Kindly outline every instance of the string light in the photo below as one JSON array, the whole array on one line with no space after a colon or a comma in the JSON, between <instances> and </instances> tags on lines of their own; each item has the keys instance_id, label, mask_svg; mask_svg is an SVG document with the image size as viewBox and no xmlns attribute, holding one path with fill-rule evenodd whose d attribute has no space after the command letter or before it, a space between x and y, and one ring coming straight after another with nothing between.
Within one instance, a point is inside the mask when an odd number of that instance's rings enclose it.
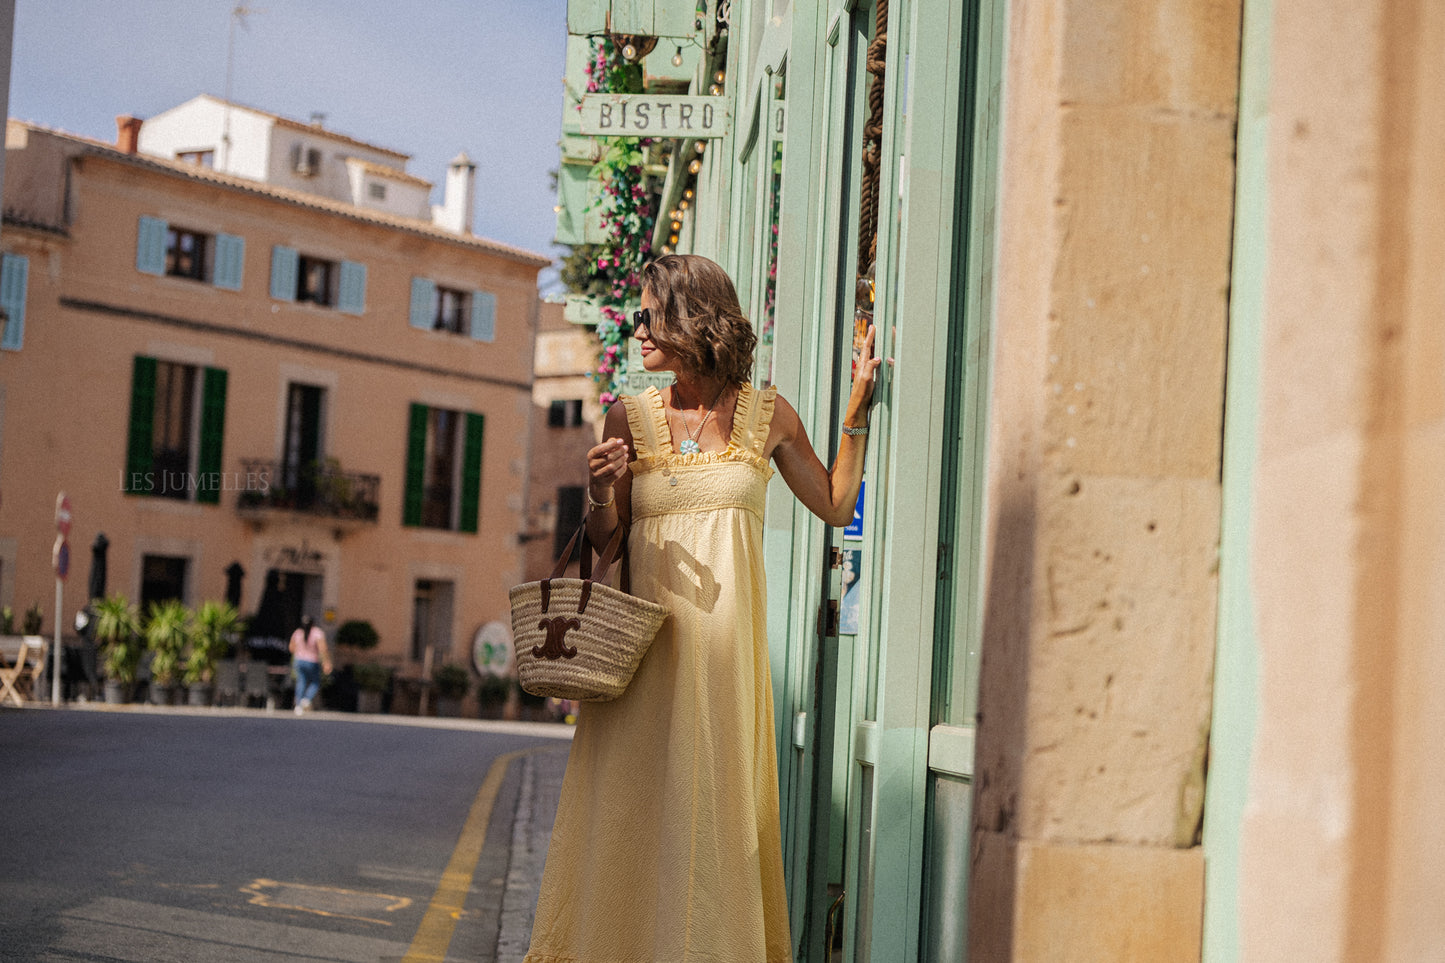
<instances>
[{"instance_id":1,"label":"string light","mask_svg":"<svg viewBox=\"0 0 1445 963\"><path fill-rule=\"evenodd\" d=\"M677 46L675 55L671 58L671 62L674 67L680 67L683 62L682 51L681 46Z\"/></svg>"},{"instance_id":2,"label":"string light","mask_svg":"<svg viewBox=\"0 0 1445 963\"><path fill-rule=\"evenodd\" d=\"M691 174L696 174L700 171L701 165L700 160L694 159L689 165L688 169Z\"/></svg>"}]
</instances>

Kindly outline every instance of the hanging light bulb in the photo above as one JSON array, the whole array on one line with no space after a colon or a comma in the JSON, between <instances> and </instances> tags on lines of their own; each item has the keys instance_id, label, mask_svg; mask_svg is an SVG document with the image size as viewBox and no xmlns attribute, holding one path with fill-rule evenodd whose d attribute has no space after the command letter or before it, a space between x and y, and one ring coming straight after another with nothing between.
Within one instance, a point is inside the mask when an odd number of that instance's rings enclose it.
<instances>
[{"instance_id":1,"label":"hanging light bulb","mask_svg":"<svg viewBox=\"0 0 1445 963\"><path fill-rule=\"evenodd\" d=\"M695 149L698 154L704 153L706 146L706 142L700 140L695 143Z\"/></svg>"},{"instance_id":2,"label":"hanging light bulb","mask_svg":"<svg viewBox=\"0 0 1445 963\"><path fill-rule=\"evenodd\" d=\"M725 71L721 70L716 72L714 79L717 84L723 84L725 81Z\"/></svg>"},{"instance_id":3,"label":"hanging light bulb","mask_svg":"<svg viewBox=\"0 0 1445 963\"><path fill-rule=\"evenodd\" d=\"M623 46L622 51L624 59L630 62L635 61L637 57L637 49L632 43L628 43Z\"/></svg>"},{"instance_id":4,"label":"hanging light bulb","mask_svg":"<svg viewBox=\"0 0 1445 963\"><path fill-rule=\"evenodd\" d=\"M679 209L683 211L687 210L689 206L689 202L685 200L679 203Z\"/></svg>"},{"instance_id":5,"label":"hanging light bulb","mask_svg":"<svg viewBox=\"0 0 1445 963\"><path fill-rule=\"evenodd\" d=\"M716 96L721 95L722 89L718 84L714 84L710 86L709 91L711 95Z\"/></svg>"},{"instance_id":6,"label":"hanging light bulb","mask_svg":"<svg viewBox=\"0 0 1445 963\"><path fill-rule=\"evenodd\" d=\"M677 46L675 55L671 58L671 62L674 67L679 67L682 65L683 61L681 46Z\"/></svg>"},{"instance_id":7,"label":"hanging light bulb","mask_svg":"<svg viewBox=\"0 0 1445 963\"><path fill-rule=\"evenodd\" d=\"M700 171L701 165L700 160L694 159L689 165L688 171L692 174L696 174Z\"/></svg>"},{"instance_id":8,"label":"hanging light bulb","mask_svg":"<svg viewBox=\"0 0 1445 963\"><path fill-rule=\"evenodd\" d=\"M675 233L680 231L682 225L680 221L675 219L671 223L671 230Z\"/></svg>"},{"instance_id":9,"label":"hanging light bulb","mask_svg":"<svg viewBox=\"0 0 1445 963\"><path fill-rule=\"evenodd\" d=\"M672 245L676 245L678 241L678 234L672 234L669 239L669 243Z\"/></svg>"},{"instance_id":10,"label":"hanging light bulb","mask_svg":"<svg viewBox=\"0 0 1445 963\"><path fill-rule=\"evenodd\" d=\"M553 209L555 213L560 213L564 208L560 205L555 205Z\"/></svg>"},{"instance_id":11,"label":"hanging light bulb","mask_svg":"<svg viewBox=\"0 0 1445 963\"><path fill-rule=\"evenodd\" d=\"M685 189L683 194L684 198L691 200L694 195L694 191L690 188Z\"/></svg>"}]
</instances>

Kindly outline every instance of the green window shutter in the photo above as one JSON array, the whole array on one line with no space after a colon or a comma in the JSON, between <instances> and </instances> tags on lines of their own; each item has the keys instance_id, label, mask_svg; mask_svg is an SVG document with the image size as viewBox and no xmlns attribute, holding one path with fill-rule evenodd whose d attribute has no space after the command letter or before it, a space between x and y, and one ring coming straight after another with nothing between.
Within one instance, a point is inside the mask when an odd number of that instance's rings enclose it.
<instances>
[{"instance_id":1,"label":"green window shutter","mask_svg":"<svg viewBox=\"0 0 1445 963\"><path fill-rule=\"evenodd\" d=\"M474 533L478 532L484 429L485 417L480 414L468 412L466 416L461 482L462 487L459 531Z\"/></svg>"},{"instance_id":2,"label":"green window shutter","mask_svg":"<svg viewBox=\"0 0 1445 963\"><path fill-rule=\"evenodd\" d=\"M242 286L244 255L244 238L237 236L217 233L215 243L215 259L213 283L216 287L228 290L240 290Z\"/></svg>"},{"instance_id":3,"label":"green window shutter","mask_svg":"<svg viewBox=\"0 0 1445 963\"><path fill-rule=\"evenodd\" d=\"M150 475L153 465L153 429L157 363L155 358L137 355L134 359L131 404L125 478L122 490L134 494L151 494L154 488Z\"/></svg>"},{"instance_id":4,"label":"green window shutter","mask_svg":"<svg viewBox=\"0 0 1445 963\"><path fill-rule=\"evenodd\" d=\"M0 305L6 313L3 335L0 339L0 349L19 351L23 346L26 301L28 284L28 258L6 253L0 261Z\"/></svg>"},{"instance_id":5,"label":"green window shutter","mask_svg":"<svg viewBox=\"0 0 1445 963\"><path fill-rule=\"evenodd\" d=\"M195 499L200 503L218 504L221 487L221 474L223 463L223 447L228 374L226 370L207 367L204 371L202 394L200 445L198 461L198 475L200 479Z\"/></svg>"},{"instance_id":6,"label":"green window shutter","mask_svg":"<svg viewBox=\"0 0 1445 963\"><path fill-rule=\"evenodd\" d=\"M482 291L473 291L471 297L470 335L472 339L485 342L492 342L495 337L496 298L494 294Z\"/></svg>"},{"instance_id":7,"label":"green window shutter","mask_svg":"<svg viewBox=\"0 0 1445 963\"><path fill-rule=\"evenodd\" d=\"M359 315L364 313L365 302L366 268L364 264L348 261L341 261L340 268L338 299L337 307L341 312Z\"/></svg>"},{"instance_id":8,"label":"green window shutter","mask_svg":"<svg viewBox=\"0 0 1445 963\"><path fill-rule=\"evenodd\" d=\"M139 217L136 261L137 271L159 276L165 274L165 261L168 224L165 220L144 216Z\"/></svg>"},{"instance_id":9,"label":"green window shutter","mask_svg":"<svg viewBox=\"0 0 1445 963\"><path fill-rule=\"evenodd\" d=\"M409 320L410 327L426 330L432 330L434 321L432 313L436 285L433 281L422 277L412 278Z\"/></svg>"},{"instance_id":10,"label":"green window shutter","mask_svg":"<svg viewBox=\"0 0 1445 963\"><path fill-rule=\"evenodd\" d=\"M410 409L403 515L403 525L416 526L421 525L424 494L426 440L429 409L424 405L412 403Z\"/></svg>"},{"instance_id":11,"label":"green window shutter","mask_svg":"<svg viewBox=\"0 0 1445 963\"><path fill-rule=\"evenodd\" d=\"M272 253L270 294L272 298L290 301L294 301L296 296L299 266L299 254L295 249L279 245L275 245Z\"/></svg>"}]
</instances>

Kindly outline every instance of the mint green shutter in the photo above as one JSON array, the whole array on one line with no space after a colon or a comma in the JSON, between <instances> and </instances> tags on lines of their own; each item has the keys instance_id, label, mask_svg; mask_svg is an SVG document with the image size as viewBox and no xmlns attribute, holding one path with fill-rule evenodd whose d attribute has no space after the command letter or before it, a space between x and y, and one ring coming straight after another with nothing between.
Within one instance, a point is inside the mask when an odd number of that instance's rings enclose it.
<instances>
[{"instance_id":1,"label":"mint green shutter","mask_svg":"<svg viewBox=\"0 0 1445 963\"><path fill-rule=\"evenodd\" d=\"M472 339L485 342L493 342L495 335L496 298L494 294L482 291L473 291L471 297L470 335Z\"/></svg>"},{"instance_id":2,"label":"mint green shutter","mask_svg":"<svg viewBox=\"0 0 1445 963\"><path fill-rule=\"evenodd\" d=\"M198 475L200 479L195 500L203 503L218 504L221 487L221 473L223 465L223 447L228 373L223 369L207 367L204 371L202 400L200 446L198 460Z\"/></svg>"},{"instance_id":3,"label":"mint green shutter","mask_svg":"<svg viewBox=\"0 0 1445 963\"><path fill-rule=\"evenodd\" d=\"M136 265L138 271L159 276L165 273L166 244L168 228L167 221L141 215L138 226Z\"/></svg>"},{"instance_id":4,"label":"mint green shutter","mask_svg":"<svg viewBox=\"0 0 1445 963\"><path fill-rule=\"evenodd\" d=\"M433 330L434 318L432 312L436 286L434 282L424 277L415 277L412 279L409 318L409 326L424 330Z\"/></svg>"},{"instance_id":5,"label":"mint green shutter","mask_svg":"<svg viewBox=\"0 0 1445 963\"><path fill-rule=\"evenodd\" d=\"M424 405L412 403L410 409L403 515L403 525L417 526L421 524L424 493L426 440L429 409Z\"/></svg>"},{"instance_id":6,"label":"mint green shutter","mask_svg":"<svg viewBox=\"0 0 1445 963\"><path fill-rule=\"evenodd\" d=\"M244 241L242 237L226 234L217 234L215 244L215 258L213 280L214 286L228 290L240 290L242 286L244 255Z\"/></svg>"},{"instance_id":7,"label":"mint green shutter","mask_svg":"<svg viewBox=\"0 0 1445 963\"><path fill-rule=\"evenodd\" d=\"M138 355L134 357L131 404L125 478L122 490L135 494L150 494L154 488L147 477L153 468L153 430L157 363L155 358Z\"/></svg>"},{"instance_id":8,"label":"mint green shutter","mask_svg":"<svg viewBox=\"0 0 1445 963\"><path fill-rule=\"evenodd\" d=\"M0 340L0 348L19 351L23 346L26 301L28 284L28 258L6 253L0 261L0 306L6 314L3 336Z\"/></svg>"},{"instance_id":9,"label":"mint green shutter","mask_svg":"<svg viewBox=\"0 0 1445 963\"><path fill-rule=\"evenodd\" d=\"M296 296L299 266L299 254L295 249L279 245L275 245L272 254L270 294L272 298L294 301Z\"/></svg>"},{"instance_id":10,"label":"mint green shutter","mask_svg":"<svg viewBox=\"0 0 1445 963\"><path fill-rule=\"evenodd\" d=\"M364 314L366 277L366 268L364 264L344 260L340 264L337 307L341 312L358 315Z\"/></svg>"},{"instance_id":11,"label":"mint green shutter","mask_svg":"<svg viewBox=\"0 0 1445 963\"><path fill-rule=\"evenodd\" d=\"M459 531L474 533L478 531L483 445L485 417L480 414L467 412L461 480L462 489Z\"/></svg>"}]
</instances>

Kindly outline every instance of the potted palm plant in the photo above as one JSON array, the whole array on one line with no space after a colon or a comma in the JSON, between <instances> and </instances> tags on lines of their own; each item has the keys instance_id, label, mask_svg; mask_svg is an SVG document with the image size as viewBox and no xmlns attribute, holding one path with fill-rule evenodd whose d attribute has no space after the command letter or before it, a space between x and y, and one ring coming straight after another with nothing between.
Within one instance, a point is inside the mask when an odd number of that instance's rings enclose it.
<instances>
[{"instance_id":1,"label":"potted palm plant","mask_svg":"<svg viewBox=\"0 0 1445 963\"><path fill-rule=\"evenodd\" d=\"M150 700L153 704L164 705L169 703L172 691L180 679L182 661L192 633L192 614L180 600L173 599L162 603L152 603L149 608L144 632L148 649L152 656L150 668L151 676Z\"/></svg>"},{"instance_id":2,"label":"potted palm plant","mask_svg":"<svg viewBox=\"0 0 1445 963\"><path fill-rule=\"evenodd\" d=\"M94 603L95 638L100 648L105 679L105 702L110 703L124 703L130 699L143 652L139 610L118 592Z\"/></svg>"},{"instance_id":3,"label":"potted palm plant","mask_svg":"<svg viewBox=\"0 0 1445 963\"><path fill-rule=\"evenodd\" d=\"M188 705L207 705L211 701L217 663L227 653L235 638L243 629L244 623L237 610L229 602L205 601L195 614L189 649L186 654L183 677L188 687Z\"/></svg>"},{"instance_id":4,"label":"potted palm plant","mask_svg":"<svg viewBox=\"0 0 1445 963\"><path fill-rule=\"evenodd\" d=\"M461 704L471 687L470 673L464 666L453 663L444 663L434 669L432 679L437 696L437 712L439 716L450 717L458 717L461 713Z\"/></svg>"}]
</instances>

